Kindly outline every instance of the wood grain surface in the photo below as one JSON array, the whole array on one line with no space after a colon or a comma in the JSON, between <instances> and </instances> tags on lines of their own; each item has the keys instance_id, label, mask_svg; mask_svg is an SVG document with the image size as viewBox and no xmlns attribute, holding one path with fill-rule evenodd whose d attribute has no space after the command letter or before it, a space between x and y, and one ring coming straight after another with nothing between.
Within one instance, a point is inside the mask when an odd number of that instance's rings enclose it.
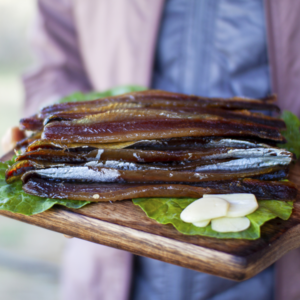
<instances>
[{"instance_id":1,"label":"wood grain surface","mask_svg":"<svg viewBox=\"0 0 300 300\"><path fill-rule=\"evenodd\" d=\"M254 241L233 239L223 240L198 236L187 236L177 232L172 225L162 225L147 217L143 211L129 200L115 203L96 203L77 210L66 209L58 206L46 212L33 216L25 216L4 211L0 211L1 215L93 242L129 251L136 254L153 258L203 272L235 280L245 280L255 275L269 266L289 251L300 246L300 199L298 196L291 218L287 221L283 221L277 218L263 225L261 238ZM290 179L300 186L300 163L291 168Z\"/></svg>"}]
</instances>

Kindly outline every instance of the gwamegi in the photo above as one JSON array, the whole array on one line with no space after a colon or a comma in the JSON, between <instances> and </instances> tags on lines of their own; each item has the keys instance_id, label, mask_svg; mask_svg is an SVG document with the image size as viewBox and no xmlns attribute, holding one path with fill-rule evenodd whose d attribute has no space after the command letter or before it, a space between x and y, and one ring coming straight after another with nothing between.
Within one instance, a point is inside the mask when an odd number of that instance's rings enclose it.
<instances>
[{"instance_id":1,"label":"gwamegi","mask_svg":"<svg viewBox=\"0 0 300 300\"><path fill-rule=\"evenodd\" d=\"M273 96L261 100L240 98L223 99L198 97L155 90L149 90L84 102L55 104L44 108L36 115L21 120L21 127L26 130L34 130L35 134L17 145L18 155L15 163L6 173L6 179L9 183L21 178L23 182L23 189L28 193L44 197L94 201L113 201L143 197L200 197L204 194L217 193L233 193L238 192L253 193L260 199L294 200L298 191L291 182L281 181L288 177L288 169L295 156L289 151L277 148L275 143L284 143L285 139L280 132L285 126L285 122L273 115L281 111L274 103L277 97Z\"/></svg>"}]
</instances>

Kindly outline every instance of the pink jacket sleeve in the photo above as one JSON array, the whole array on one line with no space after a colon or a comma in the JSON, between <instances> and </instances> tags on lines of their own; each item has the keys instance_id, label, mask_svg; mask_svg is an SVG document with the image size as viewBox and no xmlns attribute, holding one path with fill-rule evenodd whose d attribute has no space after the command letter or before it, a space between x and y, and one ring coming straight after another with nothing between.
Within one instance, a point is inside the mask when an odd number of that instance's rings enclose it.
<instances>
[{"instance_id":1,"label":"pink jacket sleeve","mask_svg":"<svg viewBox=\"0 0 300 300\"><path fill-rule=\"evenodd\" d=\"M27 116L35 113L41 107L75 91L87 91L92 89L81 58L77 37L76 28L73 21L72 11L72 7L68 0L38 0L38 18L33 34L33 46L38 64L36 68L24 76L25 102L24 115Z\"/></svg>"},{"instance_id":2,"label":"pink jacket sleeve","mask_svg":"<svg viewBox=\"0 0 300 300\"><path fill-rule=\"evenodd\" d=\"M269 56L273 90L278 96L278 103L282 110L283 109L290 110L300 118L300 102L299 98L300 86L299 82L300 76L300 32L299 28L300 24L300 20L299 16L300 12L300 1L295 1L265 0L266 15L267 19L268 39L268 44Z\"/></svg>"}]
</instances>

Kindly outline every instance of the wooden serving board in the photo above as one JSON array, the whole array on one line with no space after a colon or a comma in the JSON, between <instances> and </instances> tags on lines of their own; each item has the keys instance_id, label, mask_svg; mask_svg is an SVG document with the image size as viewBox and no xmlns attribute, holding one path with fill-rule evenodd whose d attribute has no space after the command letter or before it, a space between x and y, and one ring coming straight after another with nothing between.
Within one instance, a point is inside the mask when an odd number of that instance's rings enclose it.
<instances>
[{"instance_id":1,"label":"wooden serving board","mask_svg":"<svg viewBox=\"0 0 300 300\"><path fill-rule=\"evenodd\" d=\"M147 217L143 211L129 200L115 203L95 203L78 210L68 209L58 206L38 215L30 216L1 211L0 214L18 220L55 231L93 242L128 251L138 255L145 256L199 271L235 280L244 280L252 277L269 266L289 251L300 246L300 197L297 198L291 218L286 222L278 218L268 222L262 226L260 239L252 241L246 240L223 240L198 236L187 236L177 232L172 225L163 225ZM290 179L300 187L300 162L291 168Z\"/></svg>"}]
</instances>

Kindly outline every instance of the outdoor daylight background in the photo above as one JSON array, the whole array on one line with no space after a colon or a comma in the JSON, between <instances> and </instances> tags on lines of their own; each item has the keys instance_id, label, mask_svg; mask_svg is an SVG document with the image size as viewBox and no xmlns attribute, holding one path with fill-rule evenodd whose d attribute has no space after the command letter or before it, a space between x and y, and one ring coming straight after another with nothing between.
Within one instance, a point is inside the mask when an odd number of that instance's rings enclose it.
<instances>
[{"instance_id":1,"label":"outdoor daylight background","mask_svg":"<svg viewBox=\"0 0 300 300\"><path fill-rule=\"evenodd\" d=\"M65 238L60 234L0 216L0 299L7 300L31 300L35 299L44 300L54 300L59 299L59 265ZM24 94L21 81L21 74L34 64L29 42L29 32L35 17L36 4L35 0L23 0L19 1L5 0L0 0L0 138L4 134L7 128L17 125L20 118L24 98ZM4 155L2 149L0 149L0 155Z\"/></svg>"}]
</instances>

